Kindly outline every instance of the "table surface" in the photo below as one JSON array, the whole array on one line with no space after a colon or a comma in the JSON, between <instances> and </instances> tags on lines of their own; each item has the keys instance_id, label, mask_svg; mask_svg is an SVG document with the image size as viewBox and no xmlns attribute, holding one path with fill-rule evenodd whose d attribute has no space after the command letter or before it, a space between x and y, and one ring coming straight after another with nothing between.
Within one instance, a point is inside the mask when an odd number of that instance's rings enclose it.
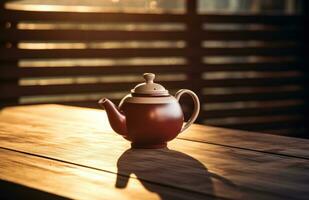
<instances>
[{"instance_id":1,"label":"table surface","mask_svg":"<svg viewBox=\"0 0 309 200\"><path fill-rule=\"evenodd\" d=\"M194 125L168 144L168 148L154 150L130 149L130 143L112 131L107 120L106 113L102 110L56 105L42 105L11 107L0 110L0 196L4 192L10 195L20 196L30 195L35 198L54 199L72 198L77 199L222 199L309 199L309 140L219 128L199 125Z\"/></svg>"}]
</instances>

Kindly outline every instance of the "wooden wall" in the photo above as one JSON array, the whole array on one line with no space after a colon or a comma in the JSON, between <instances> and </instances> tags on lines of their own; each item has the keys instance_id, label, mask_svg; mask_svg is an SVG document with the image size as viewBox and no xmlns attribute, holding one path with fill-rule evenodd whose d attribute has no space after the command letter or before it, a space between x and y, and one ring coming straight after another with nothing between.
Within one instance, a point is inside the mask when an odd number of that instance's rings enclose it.
<instances>
[{"instance_id":1,"label":"wooden wall","mask_svg":"<svg viewBox=\"0 0 309 200\"><path fill-rule=\"evenodd\" d=\"M187 12L183 14L149 14L103 13L52 12L26 11L18 11L1 9L0 18L1 26L0 43L1 47L0 52L0 97L2 106L21 104L43 103L39 101L22 101L21 98L49 97L75 95L93 96L93 98L76 98L60 100L54 97L44 103L57 103L93 107L97 107L96 95L103 94L117 102L122 95L107 95L117 92L124 94L142 80L118 81L77 82L61 84L21 84L21 80L62 77L90 77L127 76L138 76L145 72L151 72L156 73L158 77L174 77L173 79L163 78L158 81L173 93L182 88L188 88L194 90L200 97L203 107L198 122L218 126L294 136L306 136L305 123L306 89L305 84L304 55L302 50L304 46L303 15L271 15L235 14L231 15L213 14L199 14L196 10L196 1L189 0L187 4ZM140 41L144 42L155 41L181 42L186 45L161 48L70 48L42 49L20 48L19 44L26 41L37 42L43 41L56 42L64 42L69 41L91 43L110 41ZM24 29L19 27L20 22L107 24L111 23L148 24L175 24L183 28L168 30L87 30L71 28L61 29ZM63 59L98 59L105 58L117 60L135 58L150 58L156 61L171 57L176 58L182 62L167 61L167 63L133 65L127 64L89 66L85 65L65 66L23 66L21 62L38 59L54 60ZM189 100L184 100L188 105L183 108L189 112ZM216 42L223 44L218 46Z\"/></svg>"}]
</instances>

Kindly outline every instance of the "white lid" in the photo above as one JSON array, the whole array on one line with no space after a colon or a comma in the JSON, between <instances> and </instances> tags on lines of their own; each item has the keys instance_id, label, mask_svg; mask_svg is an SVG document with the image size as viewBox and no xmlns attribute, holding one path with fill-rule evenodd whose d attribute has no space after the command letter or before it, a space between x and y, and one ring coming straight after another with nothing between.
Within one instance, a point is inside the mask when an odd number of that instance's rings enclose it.
<instances>
[{"instance_id":1,"label":"white lid","mask_svg":"<svg viewBox=\"0 0 309 200\"><path fill-rule=\"evenodd\" d=\"M145 83L141 83L135 86L135 88L131 90L132 95L152 96L167 96L169 95L168 90L165 89L162 85L155 83L154 84L155 74L151 73L145 73L144 72L143 77L145 79Z\"/></svg>"}]
</instances>

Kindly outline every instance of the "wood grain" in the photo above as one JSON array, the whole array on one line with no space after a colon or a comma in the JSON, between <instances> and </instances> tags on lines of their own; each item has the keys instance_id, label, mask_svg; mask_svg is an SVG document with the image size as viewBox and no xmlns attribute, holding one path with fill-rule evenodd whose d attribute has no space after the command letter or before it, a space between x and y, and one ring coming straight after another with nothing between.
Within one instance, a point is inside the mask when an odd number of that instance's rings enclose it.
<instances>
[{"instance_id":1,"label":"wood grain","mask_svg":"<svg viewBox=\"0 0 309 200\"><path fill-rule=\"evenodd\" d=\"M291 198L306 199L308 195L309 170L309 160L304 156L308 156L308 142L304 140L273 136L269 136L265 141L257 138L257 133L250 133L227 130L195 125L177 139L169 143L169 149L153 150L129 150L129 143L112 131L107 121L105 113L99 110L79 108L55 105L43 105L39 106L12 107L2 110L0 117L0 146L3 147L63 161L98 169L127 176L134 174L148 191L156 192L163 199L167 198L157 190L153 189L146 184L150 182L203 195L208 195L225 198L240 199L276 199ZM118 182L118 187L125 187L131 179ZM243 133L243 138L238 140L238 144L234 145L228 138L240 138ZM207 143L208 138L212 138L212 142ZM225 133L220 136L220 130Z\"/></svg>"},{"instance_id":2,"label":"wood grain","mask_svg":"<svg viewBox=\"0 0 309 200\"><path fill-rule=\"evenodd\" d=\"M0 149L0 180L13 183L20 185L18 189L12 190L12 185L8 188L1 187L1 197L5 199L5 194L10 200L12 197L25 198L31 198L57 199L60 197L75 199L144 199L145 196L148 199L160 199L160 196L144 188L143 184L135 178L131 178L130 182L126 188L116 187L116 180L123 183L128 178L124 176L117 176L116 174L86 167L78 166L71 164L12 151L3 149ZM146 185L154 190L160 191L162 196L171 199L185 199L189 196L193 199L200 199L204 197L202 195L174 188L166 187L150 182ZM25 193L28 196L18 196ZM21 191L25 186L29 187L23 189L27 191ZM212 199L210 195L206 197ZM5 186L3 183L1 186ZM31 192L25 192L31 190Z\"/></svg>"},{"instance_id":3,"label":"wood grain","mask_svg":"<svg viewBox=\"0 0 309 200\"><path fill-rule=\"evenodd\" d=\"M304 139L273 135L263 133L263 135L258 135L262 133L228 129L208 126L207 127L200 125L194 125L185 133L178 136L178 138L195 141L204 142L211 144L219 145L238 148L264 152L274 154L309 159L309 143L308 139Z\"/></svg>"}]
</instances>

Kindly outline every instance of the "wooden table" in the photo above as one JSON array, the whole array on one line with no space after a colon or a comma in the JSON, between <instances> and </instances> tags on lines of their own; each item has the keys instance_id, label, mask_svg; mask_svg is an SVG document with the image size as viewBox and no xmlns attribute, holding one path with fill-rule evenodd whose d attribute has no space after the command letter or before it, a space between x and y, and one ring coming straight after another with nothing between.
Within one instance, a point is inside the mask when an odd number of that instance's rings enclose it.
<instances>
[{"instance_id":1,"label":"wooden table","mask_svg":"<svg viewBox=\"0 0 309 200\"><path fill-rule=\"evenodd\" d=\"M309 199L309 140L300 139L197 125L194 125L176 139L169 143L169 148L154 150L130 149L130 143L114 133L109 126L105 112L101 110L55 105L36 105L5 108L0 112L0 177L1 181L0 190L0 199L4 199L4 194L11 198L25 197L30 194L32 198L57 199L69 198L80 199L230 199Z\"/></svg>"}]
</instances>

